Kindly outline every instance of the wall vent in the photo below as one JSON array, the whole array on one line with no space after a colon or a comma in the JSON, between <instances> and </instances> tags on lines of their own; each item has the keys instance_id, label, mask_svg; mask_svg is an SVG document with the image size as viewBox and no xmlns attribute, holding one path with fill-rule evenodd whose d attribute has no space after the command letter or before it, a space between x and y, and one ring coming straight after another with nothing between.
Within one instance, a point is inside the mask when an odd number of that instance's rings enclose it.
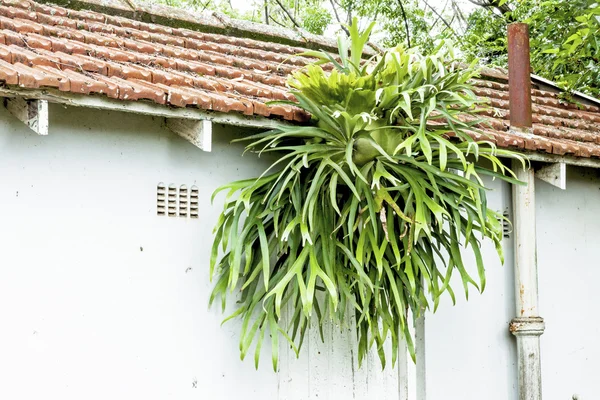
<instances>
[{"instance_id":1,"label":"wall vent","mask_svg":"<svg viewBox=\"0 0 600 400\"><path fill-rule=\"evenodd\" d=\"M187 217L188 213L188 190L186 185L181 185L179 189L179 216L184 218Z\"/></svg>"},{"instance_id":2,"label":"wall vent","mask_svg":"<svg viewBox=\"0 0 600 400\"><path fill-rule=\"evenodd\" d=\"M177 188L174 184L170 184L168 188L168 213L169 217L175 217L177 214L177 198L176 200L177 194Z\"/></svg>"},{"instance_id":3,"label":"wall vent","mask_svg":"<svg viewBox=\"0 0 600 400\"><path fill-rule=\"evenodd\" d=\"M193 218L198 218L198 200L199 192L198 187L194 185L194 186L191 187L190 200L190 217Z\"/></svg>"},{"instance_id":4,"label":"wall vent","mask_svg":"<svg viewBox=\"0 0 600 400\"><path fill-rule=\"evenodd\" d=\"M166 215L166 190L165 186L161 181L157 186L157 215L162 216Z\"/></svg>"},{"instance_id":5,"label":"wall vent","mask_svg":"<svg viewBox=\"0 0 600 400\"><path fill-rule=\"evenodd\" d=\"M502 221L503 235L504 238L510 238L511 236L512 230L512 226L510 222L509 214L508 210L505 210L502 214L504 218Z\"/></svg>"},{"instance_id":6,"label":"wall vent","mask_svg":"<svg viewBox=\"0 0 600 400\"><path fill-rule=\"evenodd\" d=\"M168 215L169 217L194 218L199 218L198 212L199 190L197 186L193 186L188 189L188 186L184 184L178 187L173 183L166 185L162 182L157 184L157 216L163 216Z\"/></svg>"}]
</instances>

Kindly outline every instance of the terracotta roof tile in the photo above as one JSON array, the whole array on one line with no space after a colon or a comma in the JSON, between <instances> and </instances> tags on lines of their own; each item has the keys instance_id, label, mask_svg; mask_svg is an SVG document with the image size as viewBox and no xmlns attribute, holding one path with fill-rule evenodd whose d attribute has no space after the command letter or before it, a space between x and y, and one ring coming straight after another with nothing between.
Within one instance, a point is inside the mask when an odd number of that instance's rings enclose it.
<instances>
[{"instance_id":1,"label":"terracotta roof tile","mask_svg":"<svg viewBox=\"0 0 600 400\"><path fill-rule=\"evenodd\" d=\"M143 22L122 16L81 9L72 9L25 0L0 0L0 81L7 85L18 85L23 88L55 88L61 91L90 95L101 95L125 101L146 101L178 107L193 107L220 112L260 116L298 122L307 122L311 116L299 108L288 104L268 103L274 100L295 100L285 85L288 74L312 61L307 57L297 55L307 50L303 47ZM534 126L532 135L517 135L509 130L508 85L506 71L484 69L481 78L474 80L475 92L490 106L481 113L485 120L475 125L482 130L471 134L477 140L487 140L501 147L583 157L600 157L600 108L596 106L566 103L556 93L533 87ZM227 21L202 17L205 25L227 32ZM179 11L159 9L162 13L194 23L194 18ZM153 6L134 10L144 17L158 9ZM465 121L476 122L476 118L464 117ZM120 10L121 5L111 3L111 7ZM256 28L252 27L248 32L256 35Z\"/></svg>"},{"instance_id":2,"label":"terracotta roof tile","mask_svg":"<svg viewBox=\"0 0 600 400\"><path fill-rule=\"evenodd\" d=\"M11 64L18 73L18 85L25 88L38 88L42 87L59 88L63 80L62 78L53 71L30 67L21 63Z\"/></svg>"},{"instance_id":3,"label":"terracotta roof tile","mask_svg":"<svg viewBox=\"0 0 600 400\"><path fill-rule=\"evenodd\" d=\"M17 69L9 62L0 59L0 80L4 81L7 85L17 85L19 81L19 75Z\"/></svg>"},{"instance_id":4,"label":"terracotta roof tile","mask_svg":"<svg viewBox=\"0 0 600 400\"><path fill-rule=\"evenodd\" d=\"M167 100L170 104L178 107L195 106L204 109L212 109L212 99L206 94L194 89L190 90L189 87L181 87L173 85L166 86L161 83L155 84L167 91Z\"/></svg>"}]
</instances>

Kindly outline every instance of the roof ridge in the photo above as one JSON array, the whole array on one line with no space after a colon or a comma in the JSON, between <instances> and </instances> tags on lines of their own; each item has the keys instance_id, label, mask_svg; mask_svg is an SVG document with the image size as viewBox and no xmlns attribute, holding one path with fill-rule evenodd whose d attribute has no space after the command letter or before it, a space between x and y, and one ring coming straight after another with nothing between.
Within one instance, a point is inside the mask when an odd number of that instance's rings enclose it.
<instances>
[{"instance_id":1,"label":"roof ridge","mask_svg":"<svg viewBox=\"0 0 600 400\"><path fill-rule=\"evenodd\" d=\"M314 50L324 50L337 52L337 41L330 38L313 34L303 30L295 30L231 18L225 14L213 11L207 11L200 13L163 5L153 4L137 0L30 0L41 4L56 5L75 10L89 10L116 16L124 17L142 22L150 23L177 28L182 28L207 33L213 33L301 47ZM379 50L372 45L364 51L366 55L374 55Z\"/></svg>"}]
</instances>

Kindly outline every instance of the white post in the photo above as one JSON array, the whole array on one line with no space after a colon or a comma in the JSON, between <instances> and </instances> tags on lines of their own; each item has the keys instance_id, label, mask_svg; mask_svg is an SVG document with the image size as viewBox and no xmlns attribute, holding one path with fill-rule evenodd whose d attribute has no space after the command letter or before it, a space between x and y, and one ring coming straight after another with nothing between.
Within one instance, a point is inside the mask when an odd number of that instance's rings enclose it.
<instances>
[{"instance_id":1,"label":"white post","mask_svg":"<svg viewBox=\"0 0 600 400\"><path fill-rule=\"evenodd\" d=\"M524 169L519 161L514 161L513 167L518 179L526 183L525 186L513 185L513 216L515 248L515 277L516 317L511 321L510 330L516 337L518 356L518 380L519 400L542 400L541 381L540 337L544 330L544 320L539 316L538 305L538 295L536 243L535 192L534 172L532 168Z\"/></svg>"}]
</instances>

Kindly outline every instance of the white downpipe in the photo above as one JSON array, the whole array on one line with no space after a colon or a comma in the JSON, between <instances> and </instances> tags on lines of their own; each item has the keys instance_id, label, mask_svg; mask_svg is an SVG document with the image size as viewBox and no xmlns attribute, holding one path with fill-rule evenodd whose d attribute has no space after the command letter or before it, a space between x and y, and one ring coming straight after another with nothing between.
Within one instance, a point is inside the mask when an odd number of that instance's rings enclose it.
<instances>
[{"instance_id":1,"label":"white downpipe","mask_svg":"<svg viewBox=\"0 0 600 400\"><path fill-rule=\"evenodd\" d=\"M540 337L544 330L544 320L539 316L538 305L538 290L536 244L535 190L534 173L532 168L524 169L517 160L512 166L518 178L527 185L513 185L513 222L514 226L515 278L516 316L511 322L510 331L516 336L518 356L518 382L519 400L542 400L541 379Z\"/></svg>"}]
</instances>

